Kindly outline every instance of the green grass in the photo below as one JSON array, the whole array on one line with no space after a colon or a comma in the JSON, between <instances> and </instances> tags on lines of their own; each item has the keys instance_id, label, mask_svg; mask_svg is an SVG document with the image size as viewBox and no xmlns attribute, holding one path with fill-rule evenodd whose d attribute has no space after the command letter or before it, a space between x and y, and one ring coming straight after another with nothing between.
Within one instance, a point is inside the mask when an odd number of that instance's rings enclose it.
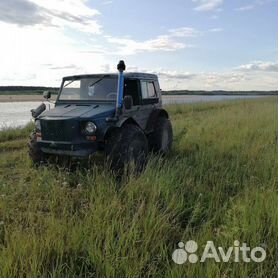
<instances>
[{"instance_id":1,"label":"green grass","mask_svg":"<svg viewBox=\"0 0 278 278\"><path fill-rule=\"evenodd\" d=\"M0 133L0 277L195 277L276 277L277 271L278 205L278 174L276 137L277 121L277 102L274 97L265 99L232 101L227 102L183 105L172 105L167 108L170 113L174 130L174 143L172 152L165 158L152 157L145 171L138 177L126 177L119 183L105 168L100 160L87 171L82 170L72 173L53 167L33 167L28 158L26 144L30 127L20 130L4 131ZM177 265L172 261L171 256L180 240L185 242L190 239L197 241L201 249L208 240L213 240L216 245L227 249L237 239L253 247L265 244L268 258L262 263L216 263L211 260L202 263Z\"/></svg>"},{"instance_id":2,"label":"green grass","mask_svg":"<svg viewBox=\"0 0 278 278\"><path fill-rule=\"evenodd\" d=\"M5 146L6 144L15 143L14 140L25 139L25 142L31 132L33 128L33 123L31 122L22 128L5 128L0 131L0 151L3 150L5 150Z\"/></svg>"}]
</instances>

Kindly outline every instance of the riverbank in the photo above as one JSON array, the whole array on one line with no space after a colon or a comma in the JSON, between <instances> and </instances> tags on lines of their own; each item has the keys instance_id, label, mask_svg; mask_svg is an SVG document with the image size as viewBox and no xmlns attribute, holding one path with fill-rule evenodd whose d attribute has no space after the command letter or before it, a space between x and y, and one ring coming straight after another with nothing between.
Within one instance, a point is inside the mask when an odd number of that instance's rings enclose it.
<instances>
[{"instance_id":1,"label":"riverbank","mask_svg":"<svg viewBox=\"0 0 278 278\"><path fill-rule=\"evenodd\" d=\"M186 90L173 90L171 91L163 91L162 94L165 95L187 95L206 96L220 96L218 95L225 96L247 96L245 95L252 96L278 96L278 91L226 91L222 90L214 91L206 91L198 90L194 91Z\"/></svg>"},{"instance_id":2,"label":"riverbank","mask_svg":"<svg viewBox=\"0 0 278 278\"><path fill-rule=\"evenodd\" d=\"M43 99L42 95L0 95L0 102L23 102L38 101L42 101Z\"/></svg>"},{"instance_id":3,"label":"riverbank","mask_svg":"<svg viewBox=\"0 0 278 278\"><path fill-rule=\"evenodd\" d=\"M223 100L227 97L236 98L242 98L247 97L245 98L260 97L274 96L270 94L269 95L263 94L253 94L255 95L249 94L246 95L242 94L190 94L163 94L162 96L166 99L175 98L179 99L186 98L190 99L195 97L196 99L200 99L203 97L210 97L215 98L220 97L224 97ZM13 95L1 95L0 93L0 103L3 102L33 102L40 101L44 100L42 96L43 95L36 95L32 94L20 95L19 94ZM51 100L55 102L57 95L52 95Z\"/></svg>"}]
</instances>

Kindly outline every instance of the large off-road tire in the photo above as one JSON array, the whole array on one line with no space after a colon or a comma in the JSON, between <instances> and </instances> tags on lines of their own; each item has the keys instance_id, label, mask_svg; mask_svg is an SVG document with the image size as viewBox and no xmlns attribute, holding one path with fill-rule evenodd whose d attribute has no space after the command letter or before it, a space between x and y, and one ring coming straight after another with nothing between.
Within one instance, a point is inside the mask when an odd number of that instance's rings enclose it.
<instances>
[{"instance_id":1,"label":"large off-road tire","mask_svg":"<svg viewBox=\"0 0 278 278\"><path fill-rule=\"evenodd\" d=\"M135 168L131 168L137 173L143 170L147 160L148 150L148 141L144 133L140 128L135 125L131 124L126 124L121 128L114 131L109 137L106 142L105 147L105 151L108 162L112 170L119 171L123 170L126 165L129 168L129 166L133 166Z\"/></svg>"},{"instance_id":2,"label":"large off-road tire","mask_svg":"<svg viewBox=\"0 0 278 278\"><path fill-rule=\"evenodd\" d=\"M155 125L154 130L149 136L149 146L151 151L155 153L166 154L171 149L173 138L173 134L172 127L171 123L169 119L164 117L159 117Z\"/></svg>"},{"instance_id":3,"label":"large off-road tire","mask_svg":"<svg viewBox=\"0 0 278 278\"><path fill-rule=\"evenodd\" d=\"M46 155L42 152L38 146L37 141L36 133L34 132L32 132L29 137L30 139L28 144L29 150L29 156L31 160L32 160L34 164L38 164L42 162L45 162L46 158Z\"/></svg>"}]
</instances>

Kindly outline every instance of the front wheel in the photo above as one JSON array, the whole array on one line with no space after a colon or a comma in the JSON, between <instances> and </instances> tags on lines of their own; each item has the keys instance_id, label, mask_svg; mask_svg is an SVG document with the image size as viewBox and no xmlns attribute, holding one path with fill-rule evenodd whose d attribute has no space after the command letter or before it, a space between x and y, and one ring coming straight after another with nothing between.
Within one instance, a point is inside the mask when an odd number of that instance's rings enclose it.
<instances>
[{"instance_id":1,"label":"front wheel","mask_svg":"<svg viewBox=\"0 0 278 278\"><path fill-rule=\"evenodd\" d=\"M171 123L169 119L164 117L159 117L154 128L154 130L149 136L149 145L151 150L155 153L166 154L171 149L173 138L173 134L172 127Z\"/></svg>"},{"instance_id":2,"label":"front wheel","mask_svg":"<svg viewBox=\"0 0 278 278\"><path fill-rule=\"evenodd\" d=\"M114 131L110 136L107 141L105 146L105 150L108 162L113 170L123 170L126 165L133 164L135 172L141 172L143 169L147 160L148 150L148 142L146 137L144 133L140 128L135 125L131 124L127 124L121 128Z\"/></svg>"}]
</instances>

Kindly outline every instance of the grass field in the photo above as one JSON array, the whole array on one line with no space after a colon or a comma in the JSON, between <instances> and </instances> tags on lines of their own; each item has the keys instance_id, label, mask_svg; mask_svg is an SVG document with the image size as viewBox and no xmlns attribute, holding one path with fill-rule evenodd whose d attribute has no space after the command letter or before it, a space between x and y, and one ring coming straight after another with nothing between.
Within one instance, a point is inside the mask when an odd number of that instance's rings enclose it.
<instances>
[{"instance_id":1,"label":"grass field","mask_svg":"<svg viewBox=\"0 0 278 278\"><path fill-rule=\"evenodd\" d=\"M276 277L278 270L278 172L276 134L278 114L277 100L273 98L198 104L168 106L174 129L174 143L172 152L166 158L152 157L144 173L137 177L129 176L118 182L106 171L101 155L88 171L80 170L73 173L53 167L33 167L28 159L26 144L31 125L21 130L7 130L0 133L0 277L186 277L224 277ZM171 257L179 241L185 242L191 239L199 243L198 256L208 239L214 241L215 245L227 248L233 245L235 239L246 243L253 248L263 244L267 254L266 260L261 263L225 262L217 263L210 259L203 263L176 265Z\"/></svg>"}]
</instances>

